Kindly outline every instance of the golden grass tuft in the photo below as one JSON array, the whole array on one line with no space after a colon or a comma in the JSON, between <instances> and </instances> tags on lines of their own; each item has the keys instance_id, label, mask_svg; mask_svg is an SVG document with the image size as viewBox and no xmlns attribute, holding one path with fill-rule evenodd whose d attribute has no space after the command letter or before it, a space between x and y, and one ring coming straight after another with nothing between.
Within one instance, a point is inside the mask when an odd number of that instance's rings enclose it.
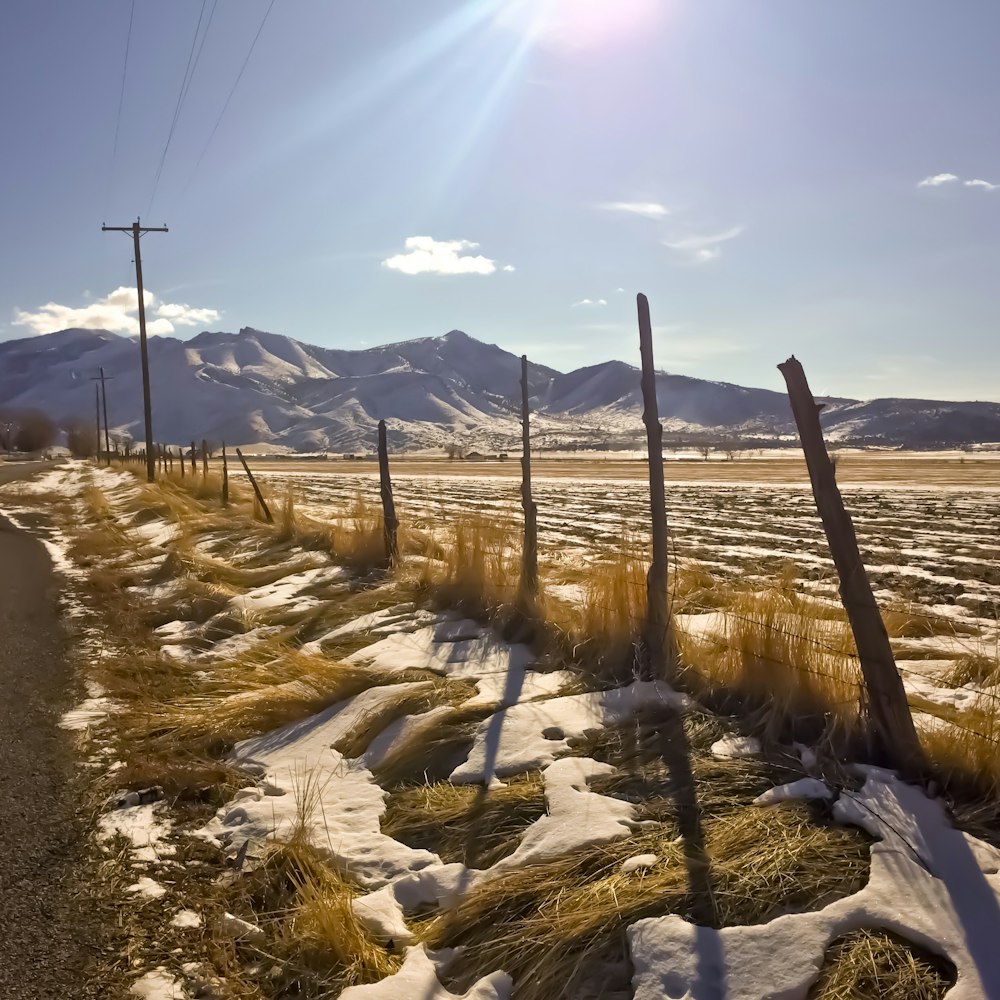
<instances>
[{"instance_id":1,"label":"golden grass tuft","mask_svg":"<svg viewBox=\"0 0 1000 1000\"><path fill-rule=\"evenodd\" d=\"M500 967L514 976L517 1000L540 1000L573 995L621 945L624 928L641 918L675 913L688 918L708 914L708 922L715 927L760 923L800 906L818 906L861 890L868 877L868 848L864 837L856 831L816 824L807 808L798 805L767 809L745 809L704 823L705 844L697 862L686 856L686 846L674 840L675 830L663 829L552 862L497 876L474 889L456 906L428 921L419 932L430 948L466 946L455 974L461 987ZM645 873L622 873L621 866L626 859L639 853L655 853L660 861ZM702 866L698 877L710 888L704 893L691 892L691 863Z\"/></svg>"},{"instance_id":2,"label":"golden grass tuft","mask_svg":"<svg viewBox=\"0 0 1000 1000\"><path fill-rule=\"evenodd\" d=\"M445 863L460 862L475 868L487 868L515 851L523 830L546 813L541 773L530 773L507 780L506 786L487 790L480 786L457 786L445 781L399 789L388 796L382 831L416 849L426 849L438 854Z\"/></svg>"},{"instance_id":3,"label":"golden grass tuft","mask_svg":"<svg viewBox=\"0 0 1000 1000\"><path fill-rule=\"evenodd\" d=\"M992 802L995 807L1000 807L1000 718L997 713L998 703L994 697L985 694L973 708L962 710L926 703L922 707L942 720L940 724L918 727L922 744L938 778L949 792L963 798L972 796Z\"/></svg>"},{"instance_id":4,"label":"golden grass tuft","mask_svg":"<svg viewBox=\"0 0 1000 1000\"><path fill-rule=\"evenodd\" d=\"M422 584L433 591L439 603L465 608L468 613L486 615L514 605L517 600L521 568L518 528L509 512L490 516L476 513L457 517L442 546L441 558L433 564L426 563L423 571Z\"/></svg>"},{"instance_id":5,"label":"golden grass tuft","mask_svg":"<svg viewBox=\"0 0 1000 1000\"><path fill-rule=\"evenodd\" d=\"M944 682L955 687L962 687L968 684L976 684L986 687L993 687L1000 684L1000 647L993 650L966 654L955 660Z\"/></svg>"},{"instance_id":6,"label":"golden grass tuft","mask_svg":"<svg viewBox=\"0 0 1000 1000\"><path fill-rule=\"evenodd\" d=\"M385 755L372 770L383 788L391 788L418 780L434 780L445 777L464 760L472 746L478 725L497 710L498 705L482 706L457 706L430 714L421 720L415 720L406 739Z\"/></svg>"},{"instance_id":7,"label":"golden grass tuft","mask_svg":"<svg viewBox=\"0 0 1000 1000\"><path fill-rule=\"evenodd\" d=\"M157 702L136 703L130 715L130 735L160 752L171 745L180 754L186 749L214 755L238 741L307 718L384 680L370 671L288 649L270 653L270 662L261 663L266 651L258 649L253 656L216 665L208 679L202 681L196 691Z\"/></svg>"},{"instance_id":8,"label":"golden grass tuft","mask_svg":"<svg viewBox=\"0 0 1000 1000\"><path fill-rule=\"evenodd\" d=\"M813 602L775 589L737 594L724 612L724 634L702 638L680 637L688 682L712 695L733 695L742 713L750 715L768 736L788 738L805 724L810 738L850 734L858 726L861 697L861 677L849 627L842 621L814 616Z\"/></svg>"},{"instance_id":9,"label":"golden grass tuft","mask_svg":"<svg viewBox=\"0 0 1000 1000\"><path fill-rule=\"evenodd\" d=\"M956 970L951 963L902 938L884 930L863 930L832 942L819 977L808 995L808 1000L941 1000L957 980Z\"/></svg>"},{"instance_id":10,"label":"golden grass tuft","mask_svg":"<svg viewBox=\"0 0 1000 1000\"><path fill-rule=\"evenodd\" d=\"M361 892L328 864L299 837L291 842L270 847L260 866L247 876L243 889L251 915L258 915L271 939L268 946L280 961L278 977L269 983L268 996L276 987L281 995L288 995L284 989L298 991L308 982L320 992L307 995L336 995L349 986L377 982L398 971L402 961L377 942L356 917L351 903Z\"/></svg>"}]
</instances>

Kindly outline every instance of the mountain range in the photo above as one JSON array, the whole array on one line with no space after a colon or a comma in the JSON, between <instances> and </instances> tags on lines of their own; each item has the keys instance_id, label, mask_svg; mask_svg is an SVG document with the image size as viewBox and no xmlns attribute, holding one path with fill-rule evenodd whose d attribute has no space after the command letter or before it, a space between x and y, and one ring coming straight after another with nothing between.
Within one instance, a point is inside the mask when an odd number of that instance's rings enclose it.
<instances>
[{"instance_id":1,"label":"mountain range","mask_svg":"<svg viewBox=\"0 0 1000 1000\"><path fill-rule=\"evenodd\" d=\"M174 444L205 439L278 451L359 452L373 448L380 418L387 421L391 445L397 449L440 448L452 442L481 450L513 448L519 439L520 357L459 332L356 351L315 347L281 335L245 328L236 333L205 332L187 341L166 337L149 338L155 440ZM108 377L109 422L120 433L142 438L142 401L137 339L93 329L72 329L0 344L0 407L42 409L55 419L89 418L94 412L94 378L102 367ZM636 448L643 438L639 370L617 360L564 373L536 364L529 365L534 438L541 447ZM835 440L909 447L950 447L1000 440L1000 403L899 399L857 400L827 397L822 417L828 436ZM667 440L688 443L772 440L795 433L786 394L661 372L657 378L660 412Z\"/></svg>"}]
</instances>

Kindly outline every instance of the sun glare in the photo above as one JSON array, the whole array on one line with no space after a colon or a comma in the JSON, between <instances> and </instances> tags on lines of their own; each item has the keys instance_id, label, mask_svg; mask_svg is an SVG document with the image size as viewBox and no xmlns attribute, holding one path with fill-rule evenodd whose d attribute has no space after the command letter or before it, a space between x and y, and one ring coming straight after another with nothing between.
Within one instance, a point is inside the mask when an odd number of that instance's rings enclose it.
<instances>
[{"instance_id":1,"label":"sun glare","mask_svg":"<svg viewBox=\"0 0 1000 1000\"><path fill-rule=\"evenodd\" d=\"M501 25L521 32L536 41L566 48L592 48L624 41L637 36L649 28L659 19L665 5L663 0L508 0L496 16Z\"/></svg>"}]
</instances>

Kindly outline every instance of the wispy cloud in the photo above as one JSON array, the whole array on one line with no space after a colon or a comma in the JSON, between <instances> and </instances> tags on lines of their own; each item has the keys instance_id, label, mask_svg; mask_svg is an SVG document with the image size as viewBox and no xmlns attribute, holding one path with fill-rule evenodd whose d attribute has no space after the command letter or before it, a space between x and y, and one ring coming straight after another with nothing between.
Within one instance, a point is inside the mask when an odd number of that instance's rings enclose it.
<instances>
[{"instance_id":1,"label":"wispy cloud","mask_svg":"<svg viewBox=\"0 0 1000 1000\"><path fill-rule=\"evenodd\" d=\"M958 181L959 179L957 175L950 173L941 173L939 174L926 177L917 184L918 188L938 187Z\"/></svg>"},{"instance_id":2,"label":"wispy cloud","mask_svg":"<svg viewBox=\"0 0 1000 1000\"><path fill-rule=\"evenodd\" d=\"M470 256L464 252L478 249L479 243L463 240L439 241L427 236L416 236L405 239L405 252L390 257L382 262L384 267L409 275L435 274L440 275L464 275L468 274L487 275L493 274L497 270L495 261L482 255Z\"/></svg>"},{"instance_id":3,"label":"wispy cloud","mask_svg":"<svg viewBox=\"0 0 1000 1000\"><path fill-rule=\"evenodd\" d=\"M952 173L943 173L927 177L917 184L917 188L935 188L958 183L967 188L974 188L989 191L1000 190L1000 183L993 183L980 178L962 180L959 176Z\"/></svg>"},{"instance_id":4,"label":"wispy cloud","mask_svg":"<svg viewBox=\"0 0 1000 1000\"><path fill-rule=\"evenodd\" d=\"M121 286L106 296L81 307L68 306L53 302L46 303L33 312L15 309L13 325L25 327L34 334L39 335L70 328L104 329L113 332L134 335L139 333L137 288ZM220 313L216 309L193 307L186 304L160 302L155 294L147 289L143 291L147 316L151 311L154 318L146 321L148 335L168 335L175 332L176 326L194 326L212 323L219 319Z\"/></svg>"},{"instance_id":5,"label":"wispy cloud","mask_svg":"<svg viewBox=\"0 0 1000 1000\"><path fill-rule=\"evenodd\" d=\"M606 299L601 298L597 299L585 298L577 302L573 303L574 308L579 307L602 307L608 304Z\"/></svg>"},{"instance_id":6,"label":"wispy cloud","mask_svg":"<svg viewBox=\"0 0 1000 1000\"><path fill-rule=\"evenodd\" d=\"M503 267L502 270L508 273L512 273L516 271L516 266L508 264Z\"/></svg>"},{"instance_id":7,"label":"wispy cloud","mask_svg":"<svg viewBox=\"0 0 1000 1000\"><path fill-rule=\"evenodd\" d=\"M664 241L664 245L671 249L688 255L691 260L700 263L706 263L717 259L721 256L723 244L736 239L744 233L746 227L740 226L735 226L721 232L703 235L692 235L678 239Z\"/></svg>"},{"instance_id":8,"label":"wispy cloud","mask_svg":"<svg viewBox=\"0 0 1000 1000\"><path fill-rule=\"evenodd\" d=\"M656 202L641 202L618 201L601 203L597 206L600 210L629 214L656 220L662 219L669 215L669 211L663 204Z\"/></svg>"}]
</instances>

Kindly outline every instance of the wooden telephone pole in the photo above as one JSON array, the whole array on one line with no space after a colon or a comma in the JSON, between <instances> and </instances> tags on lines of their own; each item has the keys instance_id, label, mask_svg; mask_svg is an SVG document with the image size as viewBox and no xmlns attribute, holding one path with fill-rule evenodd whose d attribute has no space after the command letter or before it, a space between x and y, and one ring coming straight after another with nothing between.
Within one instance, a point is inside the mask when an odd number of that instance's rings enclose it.
<instances>
[{"instance_id":1,"label":"wooden telephone pole","mask_svg":"<svg viewBox=\"0 0 1000 1000\"><path fill-rule=\"evenodd\" d=\"M109 227L102 224L102 231L130 232L133 238L137 286L140 333L141 364L142 370L146 454L147 481L151 483L155 481L155 455L153 436L148 357L141 260L140 241L141 236L148 232L168 232L168 227L142 227L138 219L129 227Z\"/></svg>"},{"instance_id":2,"label":"wooden telephone pole","mask_svg":"<svg viewBox=\"0 0 1000 1000\"><path fill-rule=\"evenodd\" d=\"M99 367L100 375L91 379L93 381L100 382L100 392L103 411L105 451L106 464L110 466L111 462L111 458L106 391L106 380L112 380L114 376L105 376L103 367ZM100 420L98 417L98 438L97 443L98 459L100 455Z\"/></svg>"}]
</instances>

